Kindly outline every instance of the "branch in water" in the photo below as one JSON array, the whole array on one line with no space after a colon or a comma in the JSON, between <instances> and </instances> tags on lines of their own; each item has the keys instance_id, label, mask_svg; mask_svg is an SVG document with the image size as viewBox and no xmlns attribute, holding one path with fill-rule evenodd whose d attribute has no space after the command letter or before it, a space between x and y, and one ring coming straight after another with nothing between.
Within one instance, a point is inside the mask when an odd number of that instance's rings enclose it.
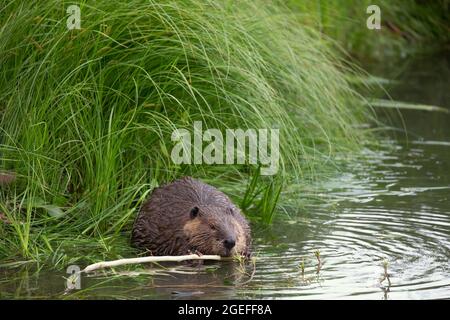
<instances>
[{"instance_id":1,"label":"branch in water","mask_svg":"<svg viewBox=\"0 0 450 320\"><path fill-rule=\"evenodd\" d=\"M171 256L153 256L137 258L121 259L112 261L108 261L100 262L93 264L89 265L84 269L80 272L88 273L100 269L130 264L138 264L154 262L179 262L189 260L213 260L217 261L224 260L229 260L233 258L227 257L222 257L218 255L205 255L189 254L191 255Z\"/></svg>"}]
</instances>

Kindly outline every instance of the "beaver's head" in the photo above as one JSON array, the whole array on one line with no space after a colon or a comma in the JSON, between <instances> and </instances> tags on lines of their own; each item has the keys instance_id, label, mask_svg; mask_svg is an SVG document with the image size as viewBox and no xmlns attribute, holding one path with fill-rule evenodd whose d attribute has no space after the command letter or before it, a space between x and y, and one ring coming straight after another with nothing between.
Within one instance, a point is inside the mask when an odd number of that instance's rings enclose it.
<instances>
[{"instance_id":1,"label":"beaver's head","mask_svg":"<svg viewBox=\"0 0 450 320\"><path fill-rule=\"evenodd\" d=\"M197 251L203 254L210 254L223 256L248 255L247 240L247 226L243 217L231 207L195 206L190 209L188 220L184 226L183 230L188 242L188 246L191 251Z\"/></svg>"}]
</instances>

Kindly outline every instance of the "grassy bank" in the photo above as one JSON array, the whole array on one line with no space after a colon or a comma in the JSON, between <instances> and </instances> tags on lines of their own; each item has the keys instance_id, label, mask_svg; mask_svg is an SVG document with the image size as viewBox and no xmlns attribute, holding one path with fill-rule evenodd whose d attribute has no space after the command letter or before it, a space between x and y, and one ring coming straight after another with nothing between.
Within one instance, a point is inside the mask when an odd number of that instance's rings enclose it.
<instances>
[{"instance_id":1,"label":"grassy bank","mask_svg":"<svg viewBox=\"0 0 450 320\"><path fill-rule=\"evenodd\" d=\"M230 192L238 203L244 201L245 206L257 205L271 219L280 181L306 184L322 177L320 172L333 166L333 156L337 153L357 150L365 134L356 126L367 118L368 111L345 78L354 72L339 56L316 28L305 22L304 17L279 4L261 6L260 2L198 1L155 1L133 0L127 2L104 0L81 2L81 30L66 30L68 1L19 1L15 0L0 9L0 104L1 120L0 169L16 172L17 182L0 190L0 210L5 218L0 223L0 257L2 261L37 261L62 266L83 257L88 260L119 257L121 248L127 251L128 232L138 207L154 186L182 175L194 175ZM205 128L280 128L281 167L277 177L247 181L255 169L245 165L223 166L177 166L170 160L171 134L176 127L191 130L194 121L202 121ZM256 185L265 187L258 195Z\"/></svg>"}]
</instances>

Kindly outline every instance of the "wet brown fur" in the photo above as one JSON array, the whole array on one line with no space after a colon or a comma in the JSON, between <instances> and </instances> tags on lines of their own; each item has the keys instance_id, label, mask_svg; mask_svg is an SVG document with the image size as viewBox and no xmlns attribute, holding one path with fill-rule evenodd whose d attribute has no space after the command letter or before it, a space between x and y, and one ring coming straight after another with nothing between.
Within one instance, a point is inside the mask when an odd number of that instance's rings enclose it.
<instances>
[{"instance_id":1,"label":"wet brown fur","mask_svg":"<svg viewBox=\"0 0 450 320\"><path fill-rule=\"evenodd\" d=\"M222 256L243 255L248 256L250 252L251 237L249 224L238 209L224 193L211 186L190 177L185 177L154 190L150 198L142 207L134 224L132 232L132 244L139 248L148 250L152 255L180 255L192 252L198 252L202 254L217 254ZM228 239L235 240L235 246L230 250L225 247L223 242ZM193 208L198 208L194 216L192 212Z\"/></svg>"}]
</instances>

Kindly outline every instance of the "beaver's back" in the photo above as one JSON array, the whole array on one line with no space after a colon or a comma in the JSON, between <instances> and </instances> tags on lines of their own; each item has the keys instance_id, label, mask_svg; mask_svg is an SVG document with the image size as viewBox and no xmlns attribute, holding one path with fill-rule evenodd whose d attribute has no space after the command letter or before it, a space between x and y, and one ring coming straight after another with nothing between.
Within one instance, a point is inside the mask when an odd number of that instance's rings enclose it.
<instances>
[{"instance_id":1,"label":"beaver's back","mask_svg":"<svg viewBox=\"0 0 450 320\"><path fill-rule=\"evenodd\" d=\"M180 209L179 205L191 204L204 205L224 206L233 205L230 199L224 193L213 187L198 180L189 177L185 177L155 189L152 194L151 198L146 204L154 203L160 205L162 209L163 207ZM143 208L145 209L145 204Z\"/></svg>"}]
</instances>

